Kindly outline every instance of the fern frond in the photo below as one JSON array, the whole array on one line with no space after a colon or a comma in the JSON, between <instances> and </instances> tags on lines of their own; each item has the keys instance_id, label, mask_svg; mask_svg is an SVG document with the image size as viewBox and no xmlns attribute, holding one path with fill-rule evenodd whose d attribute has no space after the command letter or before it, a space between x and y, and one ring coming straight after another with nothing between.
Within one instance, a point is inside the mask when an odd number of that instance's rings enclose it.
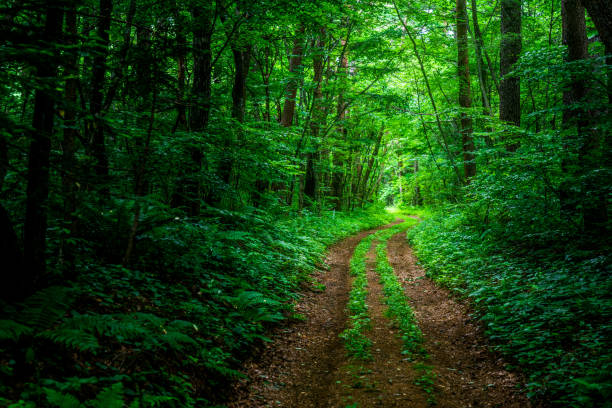
<instances>
[{"instance_id":1,"label":"fern frond","mask_svg":"<svg viewBox=\"0 0 612 408\"><path fill-rule=\"evenodd\" d=\"M15 320L0 320L0 341L11 340L17 342L21 336L27 335L31 335L33 332L32 328L14 321Z\"/></svg>"},{"instance_id":2,"label":"fern frond","mask_svg":"<svg viewBox=\"0 0 612 408\"><path fill-rule=\"evenodd\" d=\"M55 286L38 291L24 301L22 310L17 317L17 321L34 329L43 330L50 328L68 311L74 299L74 292L71 288Z\"/></svg>"},{"instance_id":3,"label":"fern frond","mask_svg":"<svg viewBox=\"0 0 612 408\"><path fill-rule=\"evenodd\" d=\"M37 337L47 338L55 342L80 351L92 351L100 348L97 338L92 334L79 329L59 328L57 329L41 332Z\"/></svg>"},{"instance_id":4,"label":"fern frond","mask_svg":"<svg viewBox=\"0 0 612 408\"><path fill-rule=\"evenodd\" d=\"M94 400L90 401L88 405L89 405L93 408L124 408L124 400L123 396L124 392L122 383L116 383L111 386L104 389L99 393Z\"/></svg>"},{"instance_id":5,"label":"fern frond","mask_svg":"<svg viewBox=\"0 0 612 408\"><path fill-rule=\"evenodd\" d=\"M81 407L80 401L74 396L72 394L64 393L58 391L50 388L44 387L43 389L47 397L47 400L51 406L61 408L77 408Z\"/></svg>"}]
</instances>

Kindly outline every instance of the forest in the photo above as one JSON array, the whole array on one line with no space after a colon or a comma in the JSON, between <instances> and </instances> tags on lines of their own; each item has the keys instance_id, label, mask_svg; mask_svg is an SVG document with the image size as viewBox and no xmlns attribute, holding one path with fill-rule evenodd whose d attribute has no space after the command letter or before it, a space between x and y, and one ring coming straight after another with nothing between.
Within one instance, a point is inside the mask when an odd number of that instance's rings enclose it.
<instances>
[{"instance_id":1,"label":"forest","mask_svg":"<svg viewBox=\"0 0 612 408\"><path fill-rule=\"evenodd\" d=\"M13 408L262 407L612 407L612 41L612 1L600 0L0 0L0 406Z\"/></svg>"}]
</instances>

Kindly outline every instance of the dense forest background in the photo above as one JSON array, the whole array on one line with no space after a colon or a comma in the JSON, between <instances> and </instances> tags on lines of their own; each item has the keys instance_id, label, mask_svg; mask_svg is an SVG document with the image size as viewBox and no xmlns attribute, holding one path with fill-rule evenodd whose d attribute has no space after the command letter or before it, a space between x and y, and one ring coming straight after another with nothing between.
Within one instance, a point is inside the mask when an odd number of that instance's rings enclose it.
<instances>
[{"instance_id":1,"label":"dense forest background","mask_svg":"<svg viewBox=\"0 0 612 408\"><path fill-rule=\"evenodd\" d=\"M237 379L239 363L262 342L269 327L293 316L292 304L328 245L341 237L393 218L381 210L381 205L428 207L428 218L408 234L420 258L437 281L472 299L489 337L527 376L530 397L562 406L604 406L612 396L612 288L610 254L612 51L612 4L605 0L394 1L184 0L3 0L0 4L0 257L1 261L0 404L15 407L52 406L207 406L224 396L211 392Z\"/></svg>"}]
</instances>

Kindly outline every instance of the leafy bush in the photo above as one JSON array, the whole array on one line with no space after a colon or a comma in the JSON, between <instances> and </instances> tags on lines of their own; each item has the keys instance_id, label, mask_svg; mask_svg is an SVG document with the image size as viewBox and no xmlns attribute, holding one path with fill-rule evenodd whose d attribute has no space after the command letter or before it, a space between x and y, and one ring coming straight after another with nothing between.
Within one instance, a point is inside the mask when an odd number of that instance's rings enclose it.
<instances>
[{"instance_id":1,"label":"leafy bush","mask_svg":"<svg viewBox=\"0 0 612 408\"><path fill-rule=\"evenodd\" d=\"M426 266L428 275L438 282L471 299L488 336L495 341L495 348L505 354L514 365L520 367L528 377L527 387L531 397L546 399L557 406L593 407L608 403L612 394L612 285L609 253L585 249L579 241L549 245L544 248L529 245L533 238L527 228L506 229L504 220L496 217L487 225L475 223L469 209L448 207L424 222L408 233L420 260Z\"/></svg>"}]
</instances>

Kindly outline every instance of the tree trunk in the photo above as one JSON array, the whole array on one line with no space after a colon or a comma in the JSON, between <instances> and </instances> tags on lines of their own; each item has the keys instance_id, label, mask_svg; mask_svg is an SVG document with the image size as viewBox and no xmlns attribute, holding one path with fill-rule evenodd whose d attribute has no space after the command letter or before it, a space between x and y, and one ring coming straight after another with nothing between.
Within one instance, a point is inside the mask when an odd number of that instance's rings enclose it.
<instances>
[{"instance_id":1,"label":"tree trunk","mask_svg":"<svg viewBox=\"0 0 612 408\"><path fill-rule=\"evenodd\" d=\"M135 65L135 72L136 80L133 99L139 101L138 112L142 112L137 124L138 128L145 130L144 135L135 137L134 192L135 199L133 219L126 249L123 259L123 265L128 265L130 261L135 245L135 239L138 231L141 212L141 198L146 195L148 188L148 176L147 171L151 139L154 126L157 97L158 68L151 37L151 32L142 26L137 29L137 38L138 46L136 52L137 59Z\"/></svg>"},{"instance_id":2,"label":"tree trunk","mask_svg":"<svg viewBox=\"0 0 612 408\"><path fill-rule=\"evenodd\" d=\"M177 110L177 117L171 133L175 133L178 128L184 129L187 128L187 119L185 102L186 62L186 58L187 54L185 25L186 23L180 13L180 9L177 4L175 6L174 17L176 21L176 47L177 71L177 84L175 105ZM194 83L195 81L195 71L194 73Z\"/></svg>"},{"instance_id":3,"label":"tree trunk","mask_svg":"<svg viewBox=\"0 0 612 408\"><path fill-rule=\"evenodd\" d=\"M21 290L31 290L45 273L46 267L45 251L46 247L47 213L47 202L49 191L49 172L51 141L55 111L54 106L55 97L54 93L57 70L55 62L41 61L37 67L37 77L49 82L43 88L36 90L33 120L32 124L33 130L29 153L27 182L26 215L24 230L24 249L25 267L23 271L14 271L23 275L23 280L27 285L22 286ZM61 40L63 16L63 7L54 3L48 6L43 37L51 44Z\"/></svg>"},{"instance_id":4,"label":"tree trunk","mask_svg":"<svg viewBox=\"0 0 612 408\"><path fill-rule=\"evenodd\" d=\"M316 166L320 153L319 151L320 143L318 139L325 113L323 103L322 85L323 75L323 55L325 44L325 37L326 33L324 28L321 28L317 42L316 49L313 56L313 80L316 85L313 94L312 118L310 124L312 149L315 151L307 153L306 162L307 160L304 187L304 193L313 203L317 200L318 182L318 178L316 170Z\"/></svg>"},{"instance_id":5,"label":"tree trunk","mask_svg":"<svg viewBox=\"0 0 612 408\"><path fill-rule=\"evenodd\" d=\"M364 177L363 186L362 191L360 197L360 203L362 207L364 202L367 198L367 194L368 182L370 178L370 175L373 169L375 161L377 158L382 139L384 132L384 128L381 128L378 134L372 154L369 159Z\"/></svg>"},{"instance_id":6,"label":"tree trunk","mask_svg":"<svg viewBox=\"0 0 612 408\"><path fill-rule=\"evenodd\" d=\"M484 63L482 54L483 40L478 20L477 9L477 0L471 0L472 10L472 15L474 35L474 41L476 54L478 75L483 109L483 113L488 116L491 115L491 108L489 98L488 96L489 88L487 72L484 68Z\"/></svg>"},{"instance_id":7,"label":"tree trunk","mask_svg":"<svg viewBox=\"0 0 612 408\"><path fill-rule=\"evenodd\" d=\"M515 76L510 77L506 76L512 71L513 66L518 60L521 50L521 0L501 0L501 33L500 56L500 69L502 77L500 84L500 120L516 126L520 126L521 113L520 90L520 83L519 78ZM512 140L515 136L511 136L506 144L506 149L511 152L517 151L519 145L518 141Z\"/></svg>"},{"instance_id":8,"label":"tree trunk","mask_svg":"<svg viewBox=\"0 0 612 408\"><path fill-rule=\"evenodd\" d=\"M417 159L415 159L414 166L414 181L415 179L414 192L413 205L416 206L421 206L423 203L423 199L421 195L421 192L418 180L419 164Z\"/></svg>"},{"instance_id":9,"label":"tree trunk","mask_svg":"<svg viewBox=\"0 0 612 408\"><path fill-rule=\"evenodd\" d=\"M601 39L605 46L606 50L612 50L612 2L609 0L582 0L582 2L593 22L598 32Z\"/></svg>"},{"instance_id":10,"label":"tree trunk","mask_svg":"<svg viewBox=\"0 0 612 408\"><path fill-rule=\"evenodd\" d=\"M0 257L3 263L0 275L0 298L9 301L18 299L26 290L29 283L23 277L23 256L21 248L19 246L19 242L8 213L0 202ZM0 193L2 190L3 183L9 167L8 148L5 137L0 137Z\"/></svg>"},{"instance_id":11,"label":"tree trunk","mask_svg":"<svg viewBox=\"0 0 612 408\"><path fill-rule=\"evenodd\" d=\"M300 25L295 35L294 44L289 61L289 81L287 87L287 91L283 111L281 117L281 125L284 127L290 127L292 124L295 111L297 91L301 69L301 65L303 50L303 34L305 29L303 24Z\"/></svg>"},{"instance_id":12,"label":"tree trunk","mask_svg":"<svg viewBox=\"0 0 612 408\"><path fill-rule=\"evenodd\" d=\"M65 86L64 124L62 145L62 178L63 208L63 225L70 235L74 235L76 228L76 222L73 215L76 209L76 163L75 159L76 141L78 133L76 117L77 91L79 83L78 77L79 69L79 60L78 53L74 49L66 56L65 73L68 78ZM67 278L74 278L74 257L75 247L63 235L60 244L60 262ZM76 10L73 5L66 13L65 18L67 39L66 43L74 47L77 43L77 19Z\"/></svg>"},{"instance_id":13,"label":"tree trunk","mask_svg":"<svg viewBox=\"0 0 612 408\"><path fill-rule=\"evenodd\" d=\"M456 6L458 57L459 98L459 104L462 110L471 108L471 97L470 82L468 41L467 37L468 25L468 20L466 5L466 0L457 0ZM463 110L460 115L460 119L464 165L464 173L465 181L469 183L469 180L476 175L475 150L472 134L472 120L470 115Z\"/></svg>"},{"instance_id":14,"label":"tree trunk","mask_svg":"<svg viewBox=\"0 0 612 408\"><path fill-rule=\"evenodd\" d=\"M576 127L576 132L569 131L564 142L565 156L562 162L562 168L568 179L560 187L561 209L563 217L571 220L579 213L577 208L581 209L585 233L600 234L605 227L607 219L606 196L601 191L601 183L596 182L594 175L601 166L600 142L598 132L593 129L592 122L596 114L585 110L579 105L589 99L588 90L585 80L582 76L577 75L570 78L570 86L563 96L565 108L562 119L563 125L567 130ZM588 45L586 31L585 9L579 0L562 0L563 42L568 48L568 62L588 59ZM572 159L577 151L577 159Z\"/></svg>"},{"instance_id":15,"label":"tree trunk","mask_svg":"<svg viewBox=\"0 0 612 408\"><path fill-rule=\"evenodd\" d=\"M190 104L189 121L189 127L192 132L201 132L207 128L209 120L210 112L212 61L211 41L213 33L211 11L212 4L208 3L203 10L201 6L192 8L192 14L194 27L193 32L193 98ZM195 217L200 213L201 185L199 180L202 167L203 151L197 144L188 148L190 159L186 165L184 182L182 187L183 191L182 203L187 207L188 214ZM196 134L196 138L203 137Z\"/></svg>"},{"instance_id":16,"label":"tree trunk","mask_svg":"<svg viewBox=\"0 0 612 408\"><path fill-rule=\"evenodd\" d=\"M334 205L334 209L338 211L342 210L343 196L344 165L345 159L344 155L339 146L333 153L332 194L332 198ZM338 93L337 110L337 119L340 124L338 132L342 140L346 140L347 132L343 122L346 117L346 104L342 88ZM337 73L340 75L342 82L345 82L348 72L348 57L347 53L348 35L347 38L341 40L342 51L339 60L339 64Z\"/></svg>"},{"instance_id":17,"label":"tree trunk","mask_svg":"<svg viewBox=\"0 0 612 408\"><path fill-rule=\"evenodd\" d=\"M100 8L97 26L97 35L99 39L96 49L96 53L93 59L91 90L90 111L93 119L92 124L93 137L92 138L92 153L94 160L94 169L97 177L96 184L102 184L101 192L103 197L108 198L109 192L108 184L109 168L108 158L106 152L104 130L104 121L102 117L106 68L106 61L108 52L109 40L109 32L111 24L112 5L112 0L99 0Z\"/></svg>"}]
</instances>

